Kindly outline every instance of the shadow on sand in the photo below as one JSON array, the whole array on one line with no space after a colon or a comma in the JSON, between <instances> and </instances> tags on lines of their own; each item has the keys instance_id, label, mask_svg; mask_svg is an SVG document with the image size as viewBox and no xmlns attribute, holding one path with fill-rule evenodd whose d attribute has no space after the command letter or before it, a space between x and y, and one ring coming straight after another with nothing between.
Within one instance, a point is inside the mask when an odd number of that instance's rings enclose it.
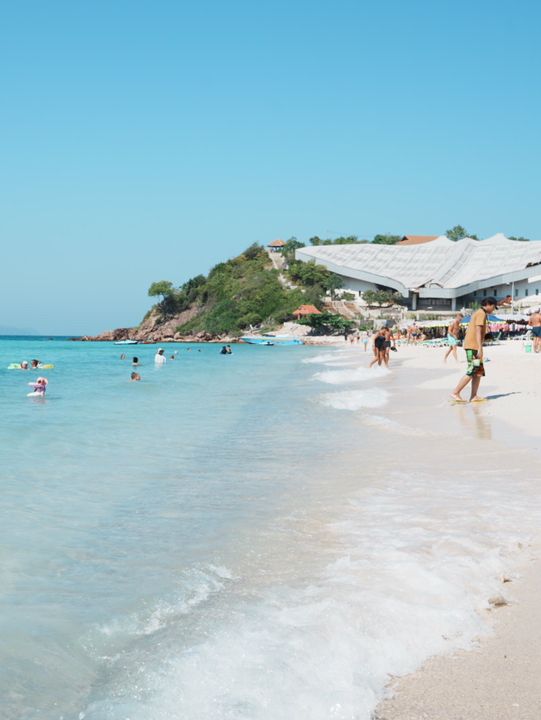
<instances>
[{"instance_id":1,"label":"shadow on sand","mask_svg":"<svg viewBox=\"0 0 541 720\"><path fill-rule=\"evenodd\" d=\"M496 394L490 395L485 396L486 400L495 400L511 396L517 394L522 394L518 391L512 391L514 392Z\"/></svg>"}]
</instances>

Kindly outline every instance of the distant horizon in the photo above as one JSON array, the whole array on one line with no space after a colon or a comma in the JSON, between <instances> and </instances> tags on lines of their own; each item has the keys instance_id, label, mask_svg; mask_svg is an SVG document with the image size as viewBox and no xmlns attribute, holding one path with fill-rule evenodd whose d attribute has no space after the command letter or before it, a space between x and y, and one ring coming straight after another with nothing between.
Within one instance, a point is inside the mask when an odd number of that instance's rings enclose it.
<instances>
[{"instance_id":1,"label":"distant horizon","mask_svg":"<svg viewBox=\"0 0 541 720\"><path fill-rule=\"evenodd\" d=\"M84 332L78 331L67 332L56 329L51 332L41 332L35 329L21 328L0 325L0 337L77 337L94 336L104 332L122 327L127 327L131 328L136 327L142 320L145 313L156 303L155 298L148 297L148 307L134 323L115 324L110 322L98 327L94 326L93 329ZM374 239L365 238L350 232L346 232L342 237L356 237L360 240L370 242ZM288 240L293 237L309 246L311 238L303 239L291 235L280 239ZM226 261L235 255L230 255L227 257L220 257L213 265ZM190 278L184 278L183 281L178 282L172 281L175 287L180 286L182 282ZM207 275L212 266L205 272L198 273L197 270L192 276L199 274ZM321 240L334 239L336 238L325 238L316 234L309 237L320 237ZM380 233L382 234L397 235L404 236L404 233ZM538 242L539 240L535 238L526 238L531 242ZM257 243L265 247L272 239L263 243ZM486 237L479 237L479 241L484 241ZM435 236L440 237L445 235L445 232ZM164 272L164 277L159 279L167 279ZM146 297L146 292L141 293ZM408 233L406 234L412 235L415 233ZM247 248L243 248L240 252ZM491 235L498 234L497 232Z\"/></svg>"}]
</instances>

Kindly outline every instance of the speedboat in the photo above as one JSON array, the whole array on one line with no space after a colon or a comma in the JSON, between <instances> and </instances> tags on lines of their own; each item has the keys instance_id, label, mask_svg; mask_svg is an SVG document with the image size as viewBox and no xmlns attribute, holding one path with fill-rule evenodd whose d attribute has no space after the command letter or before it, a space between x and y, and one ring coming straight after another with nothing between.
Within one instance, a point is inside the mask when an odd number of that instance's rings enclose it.
<instances>
[{"instance_id":1,"label":"speedboat","mask_svg":"<svg viewBox=\"0 0 541 720\"><path fill-rule=\"evenodd\" d=\"M127 339L125 340L115 341L114 344L117 345L133 345L138 344L138 341L137 340Z\"/></svg>"}]
</instances>

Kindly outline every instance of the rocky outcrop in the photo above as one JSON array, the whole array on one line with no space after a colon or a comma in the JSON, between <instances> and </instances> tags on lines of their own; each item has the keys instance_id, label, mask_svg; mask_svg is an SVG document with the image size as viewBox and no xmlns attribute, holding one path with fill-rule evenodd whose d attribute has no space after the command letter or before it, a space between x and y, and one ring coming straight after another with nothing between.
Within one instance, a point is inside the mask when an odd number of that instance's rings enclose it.
<instances>
[{"instance_id":1,"label":"rocky outcrop","mask_svg":"<svg viewBox=\"0 0 541 720\"><path fill-rule=\"evenodd\" d=\"M138 328L135 328L131 338L142 341L153 341L164 342L168 340L180 339L184 336L178 333L177 328L183 325L191 320L199 314L201 308L194 306L164 321L159 312L153 311L148 315Z\"/></svg>"},{"instance_id":2,"label":"rocky outcrop","mask_svg":"<svg viewBox=\"0 0 541 720\"><path fill-rule=\"evenodd\" d=\"M163 321L160 313L154 310L150 313L138 327L130 328L120 328L104 332L92 337L86 336L80 339L91 341L119 341L128 339L151 343L182 342L234 342L237 338L227 335L213 335L207 332L200 332L190 335L179 333L177 329L197 316L201 309L194 306L168 319Z\"/></svg>"}]
</instances>

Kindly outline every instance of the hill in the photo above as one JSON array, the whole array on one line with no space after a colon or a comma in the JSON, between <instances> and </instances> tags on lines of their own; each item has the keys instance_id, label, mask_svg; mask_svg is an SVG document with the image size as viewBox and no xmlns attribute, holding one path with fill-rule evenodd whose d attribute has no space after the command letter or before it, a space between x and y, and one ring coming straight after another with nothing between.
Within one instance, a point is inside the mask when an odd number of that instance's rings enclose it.
<instances>
[{"instance_id":1,"label":"hill","mask_svg":"<svg viewBox=\"0 0 541 720\"><path fill-rule=\"evenodd\" d=\"M296 307L308 303L321 308L326 291L338 288L340 284L338 277L321 266L295 262L294 251L300 244L293 240L287 242L283 254L275 259L260 245L253 244L238 256L214 266L207 276L198 275L176 288L171 281L154 282L149 289L149 296L161 298L151 309L137 328L123 328L102 334L95 339L103 340L132 338L137 340L200 339L233 339L252 329L264 331L273 329L289 318Z\"/></svg>"}]
</instances>

